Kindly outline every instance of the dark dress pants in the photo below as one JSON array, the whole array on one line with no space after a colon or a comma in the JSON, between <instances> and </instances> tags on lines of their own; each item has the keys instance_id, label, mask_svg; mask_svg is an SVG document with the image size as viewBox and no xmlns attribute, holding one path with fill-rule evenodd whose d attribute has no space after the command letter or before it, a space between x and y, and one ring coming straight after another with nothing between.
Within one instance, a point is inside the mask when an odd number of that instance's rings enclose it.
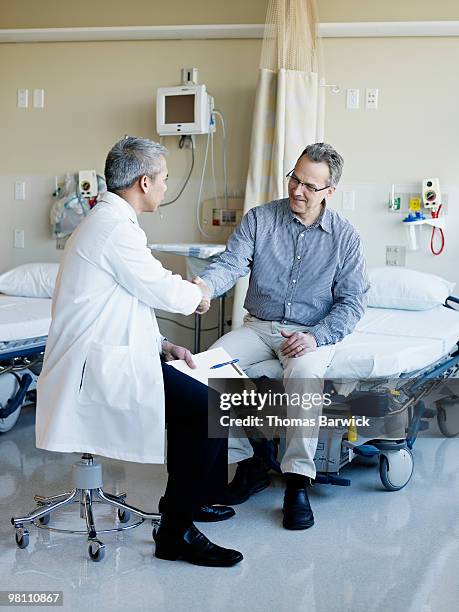
<instances>
[{"instance_id":1,"label":"dark dress pants","mask_svg":"<svg viewBox=\"0 0 459 612\"><path fill-rule=\"evenodd\" d=\"M187 525L192 522L194 513L200 506L217 503L227 482L228 467L228 438L213 439L208 437L208 392L215 393L205 385L186 375L162 361L165 397L165 410L167 433L167 460L168 480L164 500L164 515L179 525Z\"/></svg>"}]
</instances>

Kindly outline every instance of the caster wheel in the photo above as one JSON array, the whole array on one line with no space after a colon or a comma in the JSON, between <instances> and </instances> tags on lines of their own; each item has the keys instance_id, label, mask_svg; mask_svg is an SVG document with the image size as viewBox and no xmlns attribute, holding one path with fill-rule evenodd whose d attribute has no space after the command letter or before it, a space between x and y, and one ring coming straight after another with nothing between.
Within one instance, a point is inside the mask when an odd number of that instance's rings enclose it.
<instances>
[{"instance_id":1,"label":"caster wheel","mask_svg":"<svg viewBox=\"0 0 459 612\"><path fill-rule=\"evenodd\" d=\"M25 549L29 544L29 532L21 529L16 531L15 536L16 543L19 549Z\"/></svg>"},{"instance_id":2,"label":"caster wheel","mask_svg":"<svg viewBox=\"0 0 459 612\"><path fill-rule=\"evenodd\" d=\"M127 523L129 522L131 518L131 514L129 511L122 509L118 509L117 513L120 523Z\"/></svg>"},{"instance_id":3,"label":"caster wheel","mask_svg":"<svg viewBox=\"0 0 459 612\"><path fill-rule=\"evenodd\" d=\"M44 516L39 518L39 520L40 524L44 525L48 525L50 521L50 514Z\"/></svg>"},{"instance_id":4,"label":"caster wheel","mask_svg":"<svg viewBox=\"0 0 459 612\"><path fill-rule=\"evenodd\" d=\"M101 543L96 541L90 543L88 548L88 552L89 556L94 562L98 562L104 559L105 553L105 546Z\"/></svg>"},{"instance_id":5,"label":"caster wheel","mask_svg":"<svg viewBox=\"0 0 459 612\"><path fill-rule=\"evenodd\" d=\"M410 449L406 448L393 451L387 451L380 456L380 460L379 469L381 481L384 487L389 491L396 491L404 488L411 478L414 467L413 457Z\"/></svg>"},{"instance_id":6,"label":"caster wheel","mask_svg":"<svg viewBox=\"0 0 459 612\"><path fill-rule=\"evenodd\" d=\"M451 401L439 402L437 404L437 421L439 429L444 436L450 438L457 437L459 434L459 422L458 415L459 403L457 399L453 406Z\"/></svg>"}]
</instances>

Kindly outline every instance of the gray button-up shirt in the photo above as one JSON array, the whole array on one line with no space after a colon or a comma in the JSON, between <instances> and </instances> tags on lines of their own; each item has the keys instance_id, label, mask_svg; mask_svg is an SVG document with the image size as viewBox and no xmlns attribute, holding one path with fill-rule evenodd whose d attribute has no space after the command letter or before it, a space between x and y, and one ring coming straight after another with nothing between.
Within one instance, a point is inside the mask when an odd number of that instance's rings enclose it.
<instances>
[{"instance_id":1,"label":"gray button-up shirt","mask_svg":"<svg viewBox=\"0 0 459 612\"><path fill-rule=\"evenodd\" d=\"M249 287L244 305L251 315L266 320L307 326L316 339L318 346L335 343L351 332L365 311L369 286L365 261L359 235L349 222L324 204L323 213L315 223L309 226L304 226L292 212L287 198L259 206L249 210L229 240L225 251L200 275L212 290L215 298L231 288L239 278L250 273Z\"/></svg>"}]
</instances>

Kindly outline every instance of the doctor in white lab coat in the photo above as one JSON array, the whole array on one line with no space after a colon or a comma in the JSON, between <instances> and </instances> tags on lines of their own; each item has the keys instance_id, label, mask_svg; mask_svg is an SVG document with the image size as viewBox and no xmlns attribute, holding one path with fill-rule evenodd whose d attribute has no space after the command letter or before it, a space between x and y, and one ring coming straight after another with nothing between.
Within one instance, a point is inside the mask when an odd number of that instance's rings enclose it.
<instances>
[{"instance_id":1,"label":"doctor in white lab coat","mask_svg":"<svg viewBox=\"0 0 459 612\"><path fill-rule=\"evenodd\" d=\"M162 463L164 458L166 420L168 425L168 485L162 504L163 519L156 538L156 556L169 559L180 557L201 565L232 565L242 558L240 553L213 545L194 525L193 520L223 520L235 514L233 509L206 504L211 496L204 485L224 478L221 466L226 464L226 447L224 442L207 439L207 388L162 362L160 354L167 359L184 358L193 366L190 351L167 342L159 333L154 308L189 315L197 309L206 310L209 297L203 289L166 270L148 249L146 236L137 219L139 213L156 211L165 195L167 174L164 147L146 139L127 137L115 144L107 156L105 171L108 190L67 242L60 268L53 299L52 318L43 367L37 386L36 442L38 448L54 451L88 453L135 462ZM164 390L165 382L170 386L174 405L168 405ZM212 474L210 464L218 466L219 474ZM177 402L177 388L183 401Z\"/></svg>"}]
</instances>

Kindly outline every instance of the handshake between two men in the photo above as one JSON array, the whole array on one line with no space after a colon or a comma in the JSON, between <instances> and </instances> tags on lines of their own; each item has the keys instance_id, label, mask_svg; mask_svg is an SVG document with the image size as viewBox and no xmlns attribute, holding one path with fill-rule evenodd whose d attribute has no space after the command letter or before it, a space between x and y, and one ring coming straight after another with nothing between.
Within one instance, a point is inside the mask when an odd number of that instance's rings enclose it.
<instances>
[{"instance_id":1,"label":"handshake between two men","mask_svg":"<svg viewBox=\"0 0 459 612\"><path fill-rule=\"evenodd\" d=\"M202 299L196 310L196 314L205 314L210 308L212 291L208 286L199 276L195 276L192 280L192 283L196 285L201 289L202 293Z\"/></svg>"}]
</instances>

